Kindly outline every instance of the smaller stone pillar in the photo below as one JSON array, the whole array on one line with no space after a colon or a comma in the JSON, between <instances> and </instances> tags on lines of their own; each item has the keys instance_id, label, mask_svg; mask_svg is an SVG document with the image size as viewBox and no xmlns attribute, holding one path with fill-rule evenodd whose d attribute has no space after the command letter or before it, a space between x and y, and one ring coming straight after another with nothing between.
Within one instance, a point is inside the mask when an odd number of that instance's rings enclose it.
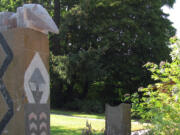
<instances>
[{"instance_id":1,"label":"smaller stone pillar","mask_svg":"<svg viewBox=\"0 0 180 135\"><path fill-rule=\"evenodd\" d=\"M106 119L106 129L105 134L108 135L130 135L131 133L131 117L130 113L131 108L130 104L125 104L123 103L118 106L113 107L109 105L106 105L106 113L105 111Z\"/></svg>"}]
</instances>

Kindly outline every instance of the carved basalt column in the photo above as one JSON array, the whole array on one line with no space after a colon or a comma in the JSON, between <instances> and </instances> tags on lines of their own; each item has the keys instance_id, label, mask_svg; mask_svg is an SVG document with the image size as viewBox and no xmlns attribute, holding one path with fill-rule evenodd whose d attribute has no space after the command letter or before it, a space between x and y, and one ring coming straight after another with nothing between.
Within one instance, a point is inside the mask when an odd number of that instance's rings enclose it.
<instances>
[{"instance_id":1,"label":"carved basalt column","mask_svg":"<svg viewBox=\"0 0 180 135\"><path fill-rule=\"evenodd\" d=\"M117 106L113 107L109 105L106 105L106 129L105 134L108 135L130 135L131 133L131 117L130 113L131 108L130 104L124 104L124 103Z\"/></svg>"},{"instance_id":2,"label":"carved basalt column","mask_svg":"<svg viewBox=\"0 0 180 135\"><path fill-rule=\"evenodd\" d=\"M49 129L50 125L50 118L49 95L50 94L49 87L49 77L48 73L49 67L49 44L47 35L30 29L17 28L1 32L0 33L0 135L49 135L50 133Z\"/></svg>"}]
</instances>

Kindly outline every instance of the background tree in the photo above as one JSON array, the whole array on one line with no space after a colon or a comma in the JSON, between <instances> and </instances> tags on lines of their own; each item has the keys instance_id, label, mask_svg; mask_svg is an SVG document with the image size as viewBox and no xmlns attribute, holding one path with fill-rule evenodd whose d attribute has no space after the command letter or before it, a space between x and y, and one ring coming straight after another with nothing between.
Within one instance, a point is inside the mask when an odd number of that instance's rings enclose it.
<instances>
[{"instance_id":1,"label":"background tree","mask_svg":"<svg viewBox=\"0 0 180 135\"><path fill-rule=\"evenodd\" d=\"M23 0L0 0L0 12L4 11L8 11L15 12L17 7L23 4Z\"/></svg>"},{"instance_id":2,"label":"background tree","mask_svg":"<svg viewBox=\"0 0 180 135\"><path fill-rule=\"evenodd\" d=\"M146 85L151 82L149 72L142 66L149 61L158 63L162 60L169 60L169 54L170 50L168 47L170 37L174 35L175 31L170 22L167 18L167 14L163 13L161 7L167 3L171 7L174 1L170 1L152 0L154 1L130 0L85 0L80 2L80 4L71 9L62 16L60 27L60 44L61 48L59 51L59 63L63 63L56 65L52 60L52 73L54 68L58 69L56 76L59 72L59 82L63 80L63 85L60 90L58 87L52 90L64 91L72 100L76 98L81 99L97 99L104 103L118 104L123 101L123 96L126 92L131 94L137 91L138 87ZM66 57L68 62L64 63L63 62L60 57ZM63 78L60 73L64 73L67 77ZM55 88L53 84L51 88ZM73 93L76 93L73 97Z\"/></svg>"}]
</instances>

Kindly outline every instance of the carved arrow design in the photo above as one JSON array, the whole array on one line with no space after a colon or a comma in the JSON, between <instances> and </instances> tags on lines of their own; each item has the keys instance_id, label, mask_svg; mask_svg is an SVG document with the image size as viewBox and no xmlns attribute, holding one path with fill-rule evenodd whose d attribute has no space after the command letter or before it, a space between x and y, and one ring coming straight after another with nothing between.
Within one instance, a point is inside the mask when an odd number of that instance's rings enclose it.
<instances>
[{"instance_id":1,"label":"carved arrow design","mask_svg":"<svg viewBox=\"0 0 180 135\"><path fill-rule=\"evenodd\" d=\"M13 54L11 50L8 45L8 44L2 34L0 32L0 45L1 45L4 52L5 52L6 56L5 60L3 62L2 66L0 68L0 91L8 107L8 110L3 117L1 121L0 119L0 135L1 135L4 129L13 116L13 102L3 82L2 78L7 69L13 58Z\"/></svg>"},{"instance_id":2,"label":"carved arrow design","mask_svg":"<svg viewBox=\"0 0 180 135\"><path fill-rule=\"evenodd\" d=\"M37 120L37 115L36 114L32 112L28 117L29 120L33 120L31 119Z\"/></svg>"},{"instance_id":3,"label":"carved arrow design","mask_svg":"<svg viewBox=\"0 0 180 135\"><path fill-rule=\"evenodd\" d=\"M35 133L31 133L31 135L37 135Z\"/></svg>"},{"instance_id":4,"label":"carved arrow design","mask_svg":"<svg viewBox=\"0 0 180 135\"><path fill-rule=\"evenodd\" d=\"M39 135L46 135L48 134L44 131Z\"/></svg>"},{"instance_id":5,"label":"carved arrow design","mask_svg":"<svg viewBox=\"0 0 180 135\"><path fill-rule=\"evenodd\" d=\"M40 120L44 120L42 119L47 120L47 116L46 113L42 112L40 115Z\"/></svg>"},{"instance_id":6,"label":"carved arrow design","mask_svg":"<svg viewBox=\"0 0 180 135\"><path fill-rule=\"evenodd\" d=\"M38 129L37 125L33 122L32 122L29 127L30 130L34 130L32 129L37 130Z\"/></svg>"},{"instance_id":7,"label":"carved arrow design","mask_svg":"<svg viewBox=\"0 0 180 135\"><path fill-rule=\"evenodd\" d=\"M40 129L41 131L44 127L45 130L47 130L47 124L44 122L43 121L40 125Z\"/></svg>"}]
</instances>

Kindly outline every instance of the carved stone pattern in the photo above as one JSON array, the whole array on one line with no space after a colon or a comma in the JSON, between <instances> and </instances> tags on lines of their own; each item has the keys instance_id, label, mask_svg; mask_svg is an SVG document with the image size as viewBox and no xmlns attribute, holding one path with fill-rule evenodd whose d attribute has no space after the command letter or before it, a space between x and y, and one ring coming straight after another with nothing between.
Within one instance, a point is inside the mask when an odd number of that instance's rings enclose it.
<instances>
[{"instance_id":1,"label":"carved stone pattern","mask_svg":"<svg viewBox=\"0 0 180 135\"><path fill-rule=\"evenodd\" d=\"M1 93L8 107L8 109L4 116L3 117L0 121L0 135L1 135L4 129L7 125L13 116L13 102L4 84L2 79L4 74L6 71L13 58L13 54L8 44L2 34L0 32L0 44L3 50L6 55L6 56L1 65L0 66L0 95Z\"/></svg>"}]
</instances>

